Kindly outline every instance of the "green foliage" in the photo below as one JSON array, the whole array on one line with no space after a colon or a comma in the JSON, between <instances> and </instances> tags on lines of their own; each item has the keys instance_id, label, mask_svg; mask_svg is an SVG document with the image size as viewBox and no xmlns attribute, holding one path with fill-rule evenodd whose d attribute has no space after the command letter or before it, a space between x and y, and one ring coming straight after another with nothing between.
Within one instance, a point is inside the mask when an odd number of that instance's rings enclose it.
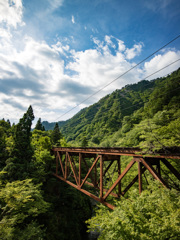
<instances>
[{"instance_id":1,"label":"green foliage","mask_svg":"<svg viewBox=\"0 0 180 240\"><path fill-rule=\"evenodd\" d=\"M115 146L124 147L140 147L145 152L149 152L151 153L156 152L162 149L164 151L168 151L175 146L180 146L180 134L179 136L180 128L180 110L175 109L171 110L165 110L157 112L152 118L148 118L141 120L138 124L134 124L130 127L128 131L125 131L128 125L132 124L133 117L132 115L132 119L127 122L124 121L124 124L120 130L112 137L112 141Z\"/></svg>"},{"instance_id":2,"label":"green foliage","mask_svg":"<svg viewBox=\"0 0 180 240\"><path fill-rule=\"evenodd\" d=\"M156 81L156 86L153 92L150 96L148 104L145 107L145 112L152 117L156 112L164 110L167 107L165 106L170 107L172 104L173 102L174 107L179 108L180 106L179 101L180 103L180 96L179 92L180 84L180 69L179 69L173 73L172 74L165 78L159 79L159 81ZM175 104L175 98L177 102Z\"/></svg>"},{"instance_id":3,"label":"green foliage","mask_svg":"<svg viewBox=\"0 0 180 240\"><path fill-rule=\"evenodd\" d=\"M122 120L121 126L117 132L109 134L102 142L101 140L100 146L119 147L139 147L147 153L157 152L161 150L169 153L175 149L174 146L180 146L180 140L179 136L180 130L179 124L180 120L180 91L178 90L179 86L180 78L180 70L177 70L169 76L165 78L161 78L154 81L153 89L143 90L141 97L146 100L143 107L134 112L130 115L124 116ZM129 86L124 88L125 93L128 89L129 91Z\"/></svg>"},{"instance_id":4,"label":"green foliage","mask_svg":"<svg viewBox=\"0 0 180 240\"><path fill-rule=\"evenodd\" d=\"M180 195L178 191L165 189L161 187L157 184L155 184L152 192L152 185L150 190L145 190L140 196L135 192L132 194L130 199L126 200L126 199L116 202L117 205L114 211L109 210L102 205L99 210L96 211L96 216L86 222L90 225L89 226L90 230L96 231L100 233L99 240L110 240L108 239L115 240L125 240L129 239L140 240L142 239L151 240L151 239L158 240L172 239L177 240L180 238L180 230L179 226L180 214L179 206L180 200Z\"/></svg>"},{"instance_id":5,"label":"green foliage","mask_svg":"<svg viewBox=\"0 0 180 240\"><path fill-rule=\"evenodd\" d=\"M60 131L58 123L56 123L53 130L51 135L52 143L55 145L59 145L59 141L62 137L62 135Z\"/></svg>"},{"instance_id":6,"label":"green foliage","mask_svg":"<svg viewBox=\"0 0 180 240\"><path fill-rule=\"evenodd\" d=\"M45 131L45 127L43 126L41 122L41 118L39 118L36 124L35 129L38 130Z\"/></svg>"},{"instance_id":7,"label":"green foliage","mask_svg":"<svg viewBox=\"0 0 180 240\"><path fill-rule=\"evenodd\" d=\"M4 131L4 133L8 136L9 136L11 128L11 125L8 119L7 121L4 120L0 120L0 126Z\"/></svg>"},{"instance_id":8,"label":"green foliage","mask_svg":"<svg viewBox=\"0 0 180 240\"><path fill-rule=\"evenodd\" d=\"M6 135L5 135L3 127L0 126L0 170L2 170L5 166L5 162L8 156L8 153L6 149Z\"/></svg>"},{"instance_id":9,"label":"green foliage","mask_svg":"<svg viewBox=\"0 0 180 240\"><path fill-rule=\"evenodd\" d=\"M46 197L51 204L51 207L49 213L44 220L44 224L47 229L47 233L46 238L49 240L61 239L62 240L82 240L87 239L82 237L82 233L86 231L85 220L91 217L91 210L90 201L88 197L67 184L61 181L57 181L56 179L51 177L48 180L46 184L46 192L45 190Z\"/></svg>"},{"instance_id":10,"label":"green foliage","mask_svg":"<svg viewBox=\"0 0 180 240\"><path fill-rule=\"evenodd\" d=\"M31 125L34 117L31 106L16 126L11 126L4 120L0 121L0 171L0 196L0 239L5 240L22 240L26 239L51 240L59 239L64 240L83 240L82 234L86 231L85 221L91 216L91 208L89 203L89 199L76 190L72 189L51 175L55 170L55 160L53 155L51 155L52 141L51 137L54 131L44 131L35 129L31 133ZM58 130L57 144L61 146L69 146Z\"/></svg>"},{"instance_id":11,"label":"green foliage","mask_svg":"<svg viewBox=\"0 0 180 240\"><path fill-rule=\"evenodd\" d=\"M64 137L60 139L59 142L61 147L70 147L70 144L68 144Z\"/></svg>"},{"instance_id":12,"label":"green foliage","mask_svg":"<svg viewBox=\"0 0 180 240\"><path fill-rule=\"evenodd\" d=\"M32 134L32 145L34 150L33 163L34 170L31 175L33 179L36 179L36 182L43 182L45 181L47 176L50 174L51 170L51 166L54 161L54 156L51 155L50 151L52 146L50 137L48 135L46 132L38 130L34 130Z\"/></svg>"},{"instance_id":13,"label":"green foliage","mask_svg":"<svg viewBox=\"0 0 180 240\"><path fill-rule=\"evenodd\" d=\"M6 240L21 239L35 239L33 238L39 239L43 239L44 231L41 227L36 221L38 217L45 213L48 209L50 205L43 200L42 194L40 190L40 186L37 185L35 186L30 179L22 181L15 181L11 183L7 183L5 187L1 187L0 196L0 239Z\"/></svg>"},{"instance_id":14,"label":"green foliage","mask_svg":"<svg viewBox=\"0 0 180 240\"><path fill-rule=\"evenodd\" d=\"M88 142L86 137L84 137L81 144L82 147L87 147L88 146Z\"/></svg>"}]
</instances>

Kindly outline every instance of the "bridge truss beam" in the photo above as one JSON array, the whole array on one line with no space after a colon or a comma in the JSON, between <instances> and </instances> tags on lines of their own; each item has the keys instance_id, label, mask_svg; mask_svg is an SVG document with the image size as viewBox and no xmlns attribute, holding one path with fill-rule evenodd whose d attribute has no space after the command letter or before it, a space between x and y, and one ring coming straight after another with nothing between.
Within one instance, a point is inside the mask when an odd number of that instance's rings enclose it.
<instances>
[{"instance_id":1,"label":"bridge truss beam","mask_svg":"<svg viewBox=\"0 0 180 240\"><path fill-rule=\"evenodd\" d=\"M180 159L178 154L171 155L163 154L147 156L143 156L139 148L70 148L55 147L52 150L56 157L56 173L53 173L57 178L63 181L111 209L114 209L114 206L108 202L107 198L112 197L119 198L125 195L130 188L138 181L139 193L142 193L143 185L142 177L146 170L157 180L162 183L162 186L169 187L167 182L161 177L161 162L165 165L176 178L180 180L180 174L167 159ZM134 165L137 164L137 174L124 189L122 192L122 181ZM122 172L121 167L121 156L129 156L131 159ZM113 177L109 175L114 173L115 170L116 179L112 183ZM85 185L92 188L93 192L89 188L85 189ZM112 171L112 166L116 166L116 168Z\"/></svg>"}]
</instances>

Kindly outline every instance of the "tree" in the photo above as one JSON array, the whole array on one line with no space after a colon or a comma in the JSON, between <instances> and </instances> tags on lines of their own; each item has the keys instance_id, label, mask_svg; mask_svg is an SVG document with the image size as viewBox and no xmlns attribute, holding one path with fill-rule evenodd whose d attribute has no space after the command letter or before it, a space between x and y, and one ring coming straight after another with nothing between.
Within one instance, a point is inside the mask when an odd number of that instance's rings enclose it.
<instances>
[{"instance_id":1,"label":"tree","mask_svg":"<svg viewBox=\"0 0 180 240\"><path fill-rule=\"evenodd\" d=\"M35 129L38 130L45 131L45 129L41 122L41 118L39 118L36 124Z\"/></svg>"},{"instance_id":2,"label":"tree","mask_svg":"<svg viewBox=\"0 0 180 240\"><path fill-rule=\"evenodd\" d=\"M6 160L8 156L8 153L6 149L6 143L4 130L0 125L0 171L4 168L6 164L5 163Z\"/></svg>"},{"instance_id":3,"label":"tree","mask_svg":"<svg viewBox=\"0 0 180 240\"><path fill-rule=\"evenodd\" d=\"M30 142L31 140L31 129L32 121L34 120L34 116L32 107L30 106L27 111L24 115L20 120L16 127L14 137L14 144L13 155L17 157L22 162L23 160L28 161L30 161L33 153Z\"/></svg>"},{"instance_id":4,"label":"tree","mask_svg":"<svg viewBox=\"0 0 180 240\"><path fill-rule=\"evenodd\" d=\"M1 126L3 130L5 134L5 135L9 136L10 134L11 129L11 125L9 120L5 121L4 119L2 120L0 120L0 128Z\"/></svg>"},{"instance_id":5,"label":"tree","mask_svg":"<svg viewBox=\"0 0 180 240\"><path fill-rule=\"evenodd\" d=\"M87 147L88 146L88 142L86 137L84 137L81 144L81 147Z\"/></svg>"},{"instance_id":6,"label":"tree","mask_svg":"<svg viewBox=\"0 0 180 240\"><path fill-rule=\"evenodd\" d=\"M7 122L11 128L11 124L9 119L7 119Z\"/></svg>"},{"instance_id":7,"label":"tree","mask_svg":"<svg viewBox=\"0 0 180 240\"><path fill-rule=\"evenodd\" d=\"M42 131L38 130L34 130L32 133L32 144L34 151L33 160L34 170L32 174L33 180L39 183L39 182L43 182L45 181L47 176L52 173L51 168L52 163L54 163L54 157L51 153L50 150L52 146L50 137L49 137L47 132Z\"/></svg>"},{"instance_id":8,"label":"tree","mask_svg":"<svg viewBox=\"0 0 180 240\"><path fill-rule=\"evenodd\" d=\"M58 123L56 123L52 132L51 136L52 142L54 145L59 144L59 141L62 137L62 135L60 131Z\"/></svg>"},{"instance_id":9,"label":"tree","mask_svg":"<svg viewBox=\"0 0 180 240\"><path fill-rule=\"evenodd\" d=\"M30 106L27 111L24 115L23 118L20 119L19 123L15 126L15 130L13 138L14 143L13 145L11 154L10 159L7 160L7 164L5 168L11 180L21 180L29 177L30 173L31 162L33 154L33 149L31 145L31 129L32 121L34 120L34 116L32 107Z\"/></svg>"},{"instance_id":10,"label":"tree","mask_svg":"<svg viewBox=\"0 0 180 240\"><path fill-rule=\"evenodd\" d=\"M20 181L15 181L11 183L7 183L5 187L0 186L0 207L1 205L0 212L0 239L5 240L10 240L15 239L22 240L26 239L28 240L39 239L43 239L45 231L42 227L38 222L38 218L40 219L50 206L49 203L45 202L41 193L39 185L34 185L30 179Z\"/></svg>"}]
</instances>

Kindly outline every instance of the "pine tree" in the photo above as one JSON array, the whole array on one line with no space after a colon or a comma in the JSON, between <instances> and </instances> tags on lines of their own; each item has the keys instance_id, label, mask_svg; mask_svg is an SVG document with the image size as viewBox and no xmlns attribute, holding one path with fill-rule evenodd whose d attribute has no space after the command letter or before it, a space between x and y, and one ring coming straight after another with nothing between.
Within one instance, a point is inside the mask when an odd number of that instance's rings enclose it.
<instances>
[{"instance_id":1,"label":"pine tree","mask_svg":"<svg viewBox=\"0 0 180 240\"><path fill-rule=\"evenodd\" d=\"M7 119L7 122L11 128L11 124L9 119Z\"/></svg>"},{"instance_id":2,"label":"pine tree","mask_svg":"<svg viewBox=\"0 0 180 240\"><path fill-rule=\"evenodd\" d=\"M24 115L23 118L20 119L19 123L15 126L15 130L13 138L14 142L13 148L12 150L10 159L8 159L6 168L4 169L8 172L8 176L9 176L11 180L20 180L24 179L28 177L30 173L29 169L33 154L33 150L31 144L31 129L32 121L34 120L34 116L32 107L30 106L27 111Z\"/></svg>"},{"instance_id":3,"label":"pine tree","mask_svg":"<svg viewBox=\"0 0 180 240\"><path fill-rule=\"evenodd\" d=\"M17 125L15 130L14 143L15 143L14 148L13 154L17 157L18 157L20 161L24 160L26 161L30 161L32 156L32 149L30 144L31 130L32 121L34 120L34 116L32 107L30 106L27 111L24 115L23 118L21 118L19 123Z\"/></svg>"},{"instance_id":4,"label":"pine tree","mask_svg":"<svg viewBox=\"0 0 180 240\"><path fill-rule=\"evenodd\" d=\"M39 118L36 124L35 129L38 130L45 131L45 129L43 125L42 126L41 118Z\"/></svg>"},{"instance_id":5,"label":"pine tree","mask_svg":"<svg viewBox=\"0 0 180 240\"><path fill-rule=\"evenodd\" d=\"M8 154L6 149L6 145L5 136L4 130L0 125L0 172L5 166L5 162L7 158Z\"/></svg>"},{"instance_id":6,"label":"pine tree","mask_svg":"<svg viewBox=\"0 0 180 240\"><path fill-rule=\"evenodd\" d=\"M56 123L52 132L51 139L52 139L52 143L54 144L58 144L58 142L62 137L62 135L60 131L58 123Z\"/></svg>"}]
</instances>

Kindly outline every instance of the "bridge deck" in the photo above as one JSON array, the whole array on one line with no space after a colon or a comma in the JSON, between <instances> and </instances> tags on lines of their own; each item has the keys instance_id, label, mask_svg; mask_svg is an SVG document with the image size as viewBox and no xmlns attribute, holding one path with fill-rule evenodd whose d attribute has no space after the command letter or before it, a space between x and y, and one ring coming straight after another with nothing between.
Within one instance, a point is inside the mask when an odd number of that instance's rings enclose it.
<instances>
[{"instance_id":1,"label":"bridge deck","mask_svg":"<svg viewBox=\"0 0 180 240\"><path fill-rule=\"evenodd\" d=\"M64 152L81 153L103 154L127 156L145 157L158 158L165 158L180 159L180 152L175 152L167 151L155 153L147 153L143 152L140 148L99 148L95 147L87 148L89 147L84 148L74 147L53 147L52 151L56 152L57 151Z\"/></svg>"}]
</instances>

